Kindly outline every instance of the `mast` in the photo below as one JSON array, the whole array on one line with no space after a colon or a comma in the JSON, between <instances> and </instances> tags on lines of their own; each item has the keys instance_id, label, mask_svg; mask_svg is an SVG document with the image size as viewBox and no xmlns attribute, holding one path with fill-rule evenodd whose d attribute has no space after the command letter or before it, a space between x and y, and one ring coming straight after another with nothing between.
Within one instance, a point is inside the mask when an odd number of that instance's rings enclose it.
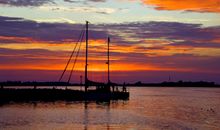
<instances>
[{"instance_id":1,"label":"mast","mask_svg":"<svg viewBox=\"0 0 220 130\"><path fill-rule=\"evenodd\" d=\"M108 37L108 49L107 53L108 59L107 63L108 65L108 84L110 84L110 61L109 60L110 56L109 47L110 41L110 37Z\"/></svg>"},{"instance_id":2,"label":"mast","mask_svg":"<svg viewBox=\"0 0 220 130\"><path fill-rule=\"evenodd\" d=\"M86 59L85 72L85 90L87 93L88 83L88 71L87 73L88 69L88 26L89 22L87 20L86 22L86 57L85 61Z\"/></svg>"}]
</instances>

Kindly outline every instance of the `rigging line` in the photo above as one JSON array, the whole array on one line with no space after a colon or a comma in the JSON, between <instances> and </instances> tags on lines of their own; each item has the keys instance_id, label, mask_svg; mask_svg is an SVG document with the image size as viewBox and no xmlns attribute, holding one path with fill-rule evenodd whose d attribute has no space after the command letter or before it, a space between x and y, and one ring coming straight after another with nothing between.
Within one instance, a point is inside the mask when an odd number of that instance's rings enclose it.
<instances>
[{"instance_id":1,"label":"rigging line","mask_svg":"<svg viewBox=\"0 0 220 130\"><path fill-rule=\"evenodd\" d=\"M68 80L68 84L70 81L72 76L73 70L75 67L76 62L79 55L79 54L81 47L82 43L85 33L84 31L82 35L82 36L80 40L81 40L80 43L79 48L78 48L76 56L74 60L74 65L73 63L72 69L70 73L69 79Z\"/></svg>"},{"instance_id":2,"label":"rigging line","mask_svg":"<svg viewBox=\"0 0 220 130\"><path fill-rule=\"evenodd\" d=\"M77 41L73 51L72 52L66 66L65 67L64 71L62 73L61 77L59 79L59 83L61 81L65 73L70 62L75 51L78 44L81 39L82 35L84 31L84 28L83 28Z\"/></svg>"}]
</instances>

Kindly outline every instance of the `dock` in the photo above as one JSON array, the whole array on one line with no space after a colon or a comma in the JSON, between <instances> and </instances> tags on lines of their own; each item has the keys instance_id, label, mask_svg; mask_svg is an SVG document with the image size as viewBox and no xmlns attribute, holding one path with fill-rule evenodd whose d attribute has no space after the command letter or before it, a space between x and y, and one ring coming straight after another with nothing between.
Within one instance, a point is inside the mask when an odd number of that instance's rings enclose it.
<instances>
[{"instance_id":1,"label":"dock","mask_svg":"<svg viewBox=\"0 0 220 130\"><path fill-rule=\"evenodd\" d=\"M118 91L114 92L105 92L93 90L88 90L87 92L78 90L64 89L13 89L8 88L4 89L1 89L0 92L0 103L17 102L23 102L40 101L45 102L64 101L101 101L120 100L128 100L129 98L129 92L122 92Z\"/></svg>"}]
</instances>

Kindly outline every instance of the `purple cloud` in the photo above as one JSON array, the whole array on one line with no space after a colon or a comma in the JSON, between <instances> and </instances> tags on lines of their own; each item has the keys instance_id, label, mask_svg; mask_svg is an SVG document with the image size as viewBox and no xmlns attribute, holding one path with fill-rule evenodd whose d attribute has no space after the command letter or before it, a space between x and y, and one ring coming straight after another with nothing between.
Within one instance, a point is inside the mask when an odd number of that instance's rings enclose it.
<instances>
[{"instance_id":1,"label":"purple cloud","mask_svg":"<svg viewBox=\"0 0 220 130\"><path fill-rule=\"evenodd\" d=\"M53 0L0 0L0 4L4 5L15 6L40 6L44 4L51 3L53 3Z\"/></svg>"},{"instance_id":2,"label":"purple cloud","mask_svg":"<svg viewBox=\"0 0 220 130\"><path fill-rule=\"evenodd\" d=\"M90 39L106 39L107 36L111 36L115 43L127 45L137 44L145 40L150 39L165 39L169 41L175 41L171 43L175 46L181 45L196 46L208 46L212 47L213 46L218 47L220 39L220 27L203 27L199 24L191 24L171 22L150 22L146 23L133 23L111 24L106 24L90 25ZM38 40L52 42L61 42L67 39L73 39L73 41L76 41L80 32L84 25L80 24L56 23L40 23L33 21L20 18L6 17L0 16L0 36L17 37L25 37ZM0 42L9 43L10 41L7 42L6 39L1 39ZM129 35L129 39L136 39L134 40L129 40L125 38Z\"/></svg>"},{"instance_id":3,"label":"purple cloud","mask_svg":"<svg viewBox=\"0 0 220 130\"><path fill-rule=\"evenodd\" d=\"M0 16L0 36L11 37L24 37L33 39L38 40L50 42L61 42L67 39L74 39L71 41L75 41L77 40L82 29L83 28L85 28L85 25L79 24L58 23L40 23L33 21L27 20L22 18L18 18L6 17ZM106 32L102 31L91 30L91 38L96 39L100 38L99 37L103 38L107 36ZM5 38L4 40L0 42L6 42Z\"/></svg>"},{"instance_id":4,"label":"purple cloud","mask_svg":"<svg viewBox=\"0 0 220 130\"><path fill-rule=\"evenodd\" d=\"M30 7L38 6L42 6L42 5L50 3L55 4L55 0L0 0L0 5L16 6L17 7L32 6ZM88 2L106 2L106 0L86 0L82 1L78 0L63 0L64 2L75 3L84 3L86 4Z\"/></svg>"}]
</instances>

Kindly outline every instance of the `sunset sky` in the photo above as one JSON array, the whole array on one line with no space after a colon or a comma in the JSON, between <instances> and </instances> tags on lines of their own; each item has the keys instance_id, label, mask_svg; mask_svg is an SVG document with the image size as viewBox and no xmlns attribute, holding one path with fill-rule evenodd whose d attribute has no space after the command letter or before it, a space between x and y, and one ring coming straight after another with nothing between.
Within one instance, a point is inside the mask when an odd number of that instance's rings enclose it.
<instances>
[{"instance_id":1,"label":"sunset sky","mask_svg":"<svg viewBox=\"0 0 220 130\"><path fill-rule=\"evenodd\" d=\"M220 83L220 0L185 0L181 1L175 0L0 0L0 81L14 80L29 81L57 81L63 70L72 51L86 20L90 21L89 44L89 79L100 81L107 81L106 49L107 45L106 40L108 36L111 37L111 80L114 82L134 82L138 81L147 82L158 82L167 81L170 75L172 81L184 80L185 81L212 81ZM71 82L79 82L79 76L84 74L84 64L85 43L83 43L73 76ZM73 62L72 61L68 70L70 70Z\"/></svg>"}]
</instances>

